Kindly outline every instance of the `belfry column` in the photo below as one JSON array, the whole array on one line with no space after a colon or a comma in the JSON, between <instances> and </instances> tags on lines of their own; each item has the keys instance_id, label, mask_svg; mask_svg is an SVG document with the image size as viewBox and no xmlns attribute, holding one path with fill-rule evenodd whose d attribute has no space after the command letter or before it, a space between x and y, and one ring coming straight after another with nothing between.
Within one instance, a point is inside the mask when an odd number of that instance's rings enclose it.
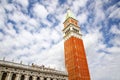
<instances>
[{"instance_id":1,"label":"belfry column","mask_svg":"<svg viewBox=\"0 0 120 80\"><path fill-rule=\"evenodd\" d=\"M0 80L2 79L3 72L0 71Z\"/></svg>"},{"instance_id":2,"label":"belfry column","mask_svg":"<svg viewBox=\"0 0 120 80\"><path fill-rule=\"evenodd\" d=\"M38 78L35 76L33 76L33 80L36 80Z\"/></svg>"},{"instance_id":3,"label":"belfry column","mask_svg":"<svg viewBox=\"0 0 120 80\"><path fill-rule=\"evenodd\" d=\"M25 75L25 80L28 80L29 78L29 76L27 75Z\"/></svg>"},{"instance_id":4,"label":"belfry column","mask_svg":"<svg viewBox=\"0 0 120 80\"><path fill-rule=\"evenodd\" d=\"M12 75L11 72L8 72L7 75L6 80L11 80Z\"/></svg>"},{"instance_id":5,"label":"belfry column","mask_svg":"<svg viewBox=\"0 0 120 80\"><path fill-rule=\"evenodd\" d=\"M20 76L22 76L18 73L17 75L16 73L16 77L15 80L20 80Z\"/></svg>"}]
</instances>

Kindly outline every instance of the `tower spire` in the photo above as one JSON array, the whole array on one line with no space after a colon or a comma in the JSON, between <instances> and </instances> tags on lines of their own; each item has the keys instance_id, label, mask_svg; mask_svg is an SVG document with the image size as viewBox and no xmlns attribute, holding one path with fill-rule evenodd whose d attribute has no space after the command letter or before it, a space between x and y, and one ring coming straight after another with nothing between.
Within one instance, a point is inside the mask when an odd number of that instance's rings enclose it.
<instances>
[{"instance_id":1,"label":"tower spire","mask_svg":"<svg viewBox=\"0 0 120 80\"><path fill-rule=\"evenodd\" d=\"M70 8L68 6L67 11L66 19L68 19L70 17L74 19L76 19L72 12Z\"/></svg>"}]
</instances>

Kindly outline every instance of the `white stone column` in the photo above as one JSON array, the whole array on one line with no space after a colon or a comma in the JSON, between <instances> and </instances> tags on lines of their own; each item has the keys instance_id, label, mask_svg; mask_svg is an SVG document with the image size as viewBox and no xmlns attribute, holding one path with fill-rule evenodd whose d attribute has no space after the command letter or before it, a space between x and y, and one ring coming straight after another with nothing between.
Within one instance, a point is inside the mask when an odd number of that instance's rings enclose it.
<instances>
[{"instance_id":1,"label":"white stone column","mask_svg":"<svg viewBox=\"0 0 120 80\"><path fill-rule=\"evenodd\" d=\"M36 76L32 76L33 78L33 80L36 80L38 78Z\"/></svg>"},{"instance_id":2,"label":"white stone column","mask_svg":"<svg viewBox=\"0 0 120 80\"><path fill-rule=\"evenodd\" d=\"M47 80L50 80L50 77L48 77Z\"/></svg>"},{"instance_id":3,"label":"white stone column","mask_svg":"<svg viewBox=\"0 0 120 80\"><path fill-rule=\"evenodd\" d=\"M25 80L29 80L29 76L27 75L25 75Z\"/></svg>"},{"instance_id":4,"label":"white stone column","mask_svg":"<svg viewBox=\"0 0 120 80\"><path fill-rule=\"evenodd\" d=\"M42 77L40 77L40 80L44 80L44 78Z\"/></svg>"},{"instance_id":5,"label":"white stone column","mask_svg":"<svg viewBox=\"0 0 120 80\"><path fill-rule=\"evenodd\" d=\"M12 76L12 75L9 71L7 74L6 80L11 80Z\"/></svg>"},{"instance_id":6,"label":"white stone column","mask_svg":"<svg viewBox=\"0 0 120 80\"><path fill-rule=\"evenodd\" d=\"M20 80L21 74L16 74L16 76L15 80Z\"/></svg>"},{"instance_id":7,"label":"white stone column","mask_svg":"<svg viewBox=\"0 0 120 80\"><path fill-rule=\"evenodd\" d=\"M0 72L0 80L2 79L3 72Z\"/></svg>"},{"instance_id":8,"label":"white stone column","mask_svg":"<svg viewBox=\"0 0 120 80\"><path fill-rule=\"evenodd\" d=\"M58 80L54 78L53 80Z\"/></svg>"}]
</instances>

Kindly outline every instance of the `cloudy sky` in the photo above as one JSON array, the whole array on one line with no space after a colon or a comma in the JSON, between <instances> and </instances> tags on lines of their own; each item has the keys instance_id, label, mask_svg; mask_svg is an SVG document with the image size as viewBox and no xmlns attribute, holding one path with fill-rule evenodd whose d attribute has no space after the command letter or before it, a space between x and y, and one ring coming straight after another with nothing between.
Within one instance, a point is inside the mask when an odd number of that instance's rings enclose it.
<instances>
[{"instance_id":1,"label":"cloudy sky","mask_svg":"<svg viewBox=\"0 0 120 80\"><path fill-rule=\"evenodd\" d=\"M91 76L92 80L120 80L120 1L118 0L0 0L0 58L2 61L3 57L5 57L7 61L13 61L18 63L21 61L25 64L29 65L32 63L39 65L40 65L44 64L46 67L50 67L55 68L59 70L65 70L64 65L64 43L62 30L63 28L63 23L65 19L66 12L66 8L69 6L79 22L79 25L81 29L83 35L83 39L85 48Z\"/></svg>"}]
</instances>

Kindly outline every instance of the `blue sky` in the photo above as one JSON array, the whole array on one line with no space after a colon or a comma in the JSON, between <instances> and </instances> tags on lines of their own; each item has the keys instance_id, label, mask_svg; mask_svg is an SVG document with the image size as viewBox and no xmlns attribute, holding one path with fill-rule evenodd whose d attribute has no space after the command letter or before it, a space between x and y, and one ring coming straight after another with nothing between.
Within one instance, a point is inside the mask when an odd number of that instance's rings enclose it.
<instances>
[{"instance_id":1,"label":"blue sky","mask_svg":"<svg viewBox=\"0 0 120 80\"><path fill-rule=\"evenodd\" d=\"M64 63L64 43L62 30L63 28L63 23L65 19L66 11L66 10L69 6L70 8L76 17L79 22L80 29L83 35L83 40L86 52L88 62L91 76L92 80L120 80L120 46L120 1L118 0L0 0L0 54L0 58L2 61L3 57L5 57L7 61L13 61L18 63L21 61L25 64L29 64L33 63L38 65L42 65L43 63L46 67L50 67L55 68L59 70L65 70Z\"/></svg>"}]
</instances>

